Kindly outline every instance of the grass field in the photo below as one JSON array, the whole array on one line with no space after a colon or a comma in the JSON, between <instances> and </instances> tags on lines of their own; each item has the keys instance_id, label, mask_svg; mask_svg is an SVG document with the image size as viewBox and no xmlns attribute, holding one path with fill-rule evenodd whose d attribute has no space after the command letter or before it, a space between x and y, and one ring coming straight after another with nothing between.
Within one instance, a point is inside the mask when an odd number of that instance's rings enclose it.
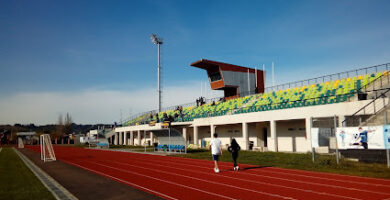
<instances>
[{"instance_id":1,"label":"grass field","mask_svg":"<svg viewBox=\"0 0 390 200\"><path fill-rule=\"evenodd\" d=\"M23 162L14 151L12 148L3 148L0 154L0 199L31 199L50 200L55 198Z\"/></svg>"},{"instance_id":2,"label":"grass field","mask_svg":"<svg viewBox=\"0 0 390 200\"><path fill-rule=\"evenodd\" d=\"M314 164L312 161L312 157L311 153L303 154L291 153L269 152L240 151L238 163L248 164L262 166L276 167L314 171L335 173L368 177L383 178L390 179L390 169L384 164L376 164L357 162L341 159L339 165L337 165L335 156L325 155L316 155L316 160ZM189 158L211 160L211 156L210 151L202 149L198 150L189 150L189 154L177 154L172 156L184 157ZM231 154L227 151L223 151L223 155L220 160L227 162L232 162Z\"/></svg>"}]
</instances>

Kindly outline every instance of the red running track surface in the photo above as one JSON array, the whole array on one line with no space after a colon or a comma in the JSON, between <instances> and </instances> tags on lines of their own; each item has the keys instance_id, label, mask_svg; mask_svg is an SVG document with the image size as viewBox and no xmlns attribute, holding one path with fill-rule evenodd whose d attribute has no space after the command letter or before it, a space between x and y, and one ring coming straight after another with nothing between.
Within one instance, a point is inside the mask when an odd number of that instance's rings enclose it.
<instances>
[{"instance_id":1,"label":"red running track surface","mask_svg":"<svg viewBox=\"0 0 390 200\"><path fill-rule=\"evenodd\" d=\"M167 199L284 199L312 199L318 200L343 199L356 200L360 199L381 200L390 199L390 180L359 177L279 168L271 167L262 167L242 164L239 172L233 171L231 163L219 162L221 172L217 174L213 171L214 163L210 161L146 154L101 150L85 149L72 147L54 146L57 159L67 163L84 169ZM27 146L33 150L39 152L39 146Z\"/></svg>"}]
</instances>

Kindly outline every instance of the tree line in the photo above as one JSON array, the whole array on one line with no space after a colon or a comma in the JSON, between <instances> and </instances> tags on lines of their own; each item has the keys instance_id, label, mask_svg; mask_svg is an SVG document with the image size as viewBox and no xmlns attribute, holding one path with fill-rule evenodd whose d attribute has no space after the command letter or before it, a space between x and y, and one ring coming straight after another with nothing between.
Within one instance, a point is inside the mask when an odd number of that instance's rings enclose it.
<instances>
[{"instance_id":1,"label":"tree line","mask_svg":"<svg viewBox=\"0 0 390 200\"><path fill-rule=\"evenodd\" d=\"M86 134L90 130L96 129L100 126L104 126L106 124L89 124L85 125L79 124L74 123L70 114L66 113L65 117L61 114L58 115L57 124L40 125L38 126L32 123L30 124L21 124L17 123L13 125L0 125L0 138L1 144L15 144L17 139L16 133L21 132L35 132L39 135L44 134L49 134L53 140L59 140L72 134Z\"/></svg>"}]
</instances>

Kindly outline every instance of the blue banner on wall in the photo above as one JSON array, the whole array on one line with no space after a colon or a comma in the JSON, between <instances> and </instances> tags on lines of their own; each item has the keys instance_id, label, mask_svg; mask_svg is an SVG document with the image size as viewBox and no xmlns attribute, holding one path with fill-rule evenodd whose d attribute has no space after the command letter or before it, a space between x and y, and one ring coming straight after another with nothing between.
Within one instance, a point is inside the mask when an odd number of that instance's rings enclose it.
<instances>
[{"instance_id":1,"label":"blue banner on wall","mask_svg":"<svg viewBox=\"0 0 390 200\"><path fill-rule=\"evenodd\" d=\"M384 132L383 137L384 135L384 144L386 149L390 149L390 125L384 125L383 127L384 131L382 132Z\"/></svg>"},{"instance_id":2,"label":"blue banner on wall","mask_svg":"<svg viewBox=\"0 0 390 200\"><path fill-rule=\"evenodd\" d=\"M336 131L337 143L339 149L383 149L385 148L383 140L384 126L366 126L364 127L338 127Z\"/></svg>"}]
</instances>

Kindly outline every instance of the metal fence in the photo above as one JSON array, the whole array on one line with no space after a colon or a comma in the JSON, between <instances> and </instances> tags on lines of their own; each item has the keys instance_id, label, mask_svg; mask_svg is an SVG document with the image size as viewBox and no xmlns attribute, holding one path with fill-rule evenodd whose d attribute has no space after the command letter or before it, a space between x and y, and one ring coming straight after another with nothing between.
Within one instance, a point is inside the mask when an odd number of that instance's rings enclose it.
<instances>
[{"instance_id":1,"label":"metal fence","mask_svg":"<svg viewBox=\"0 0 390 200\"><path fill-rule=\"evenodd\" d=\"M351 77L368 74L371 73L375 73L383 71L388 71L390 67L390 63L385 63L387 64L384 64L353 70L346 71L344 72L327 75L309 79L293 82L286 83L271 87L267 87L265 88L265 92L269 92L281 90L298 87L330 81L346 78Z\"/></svg>"}]
</instances>

